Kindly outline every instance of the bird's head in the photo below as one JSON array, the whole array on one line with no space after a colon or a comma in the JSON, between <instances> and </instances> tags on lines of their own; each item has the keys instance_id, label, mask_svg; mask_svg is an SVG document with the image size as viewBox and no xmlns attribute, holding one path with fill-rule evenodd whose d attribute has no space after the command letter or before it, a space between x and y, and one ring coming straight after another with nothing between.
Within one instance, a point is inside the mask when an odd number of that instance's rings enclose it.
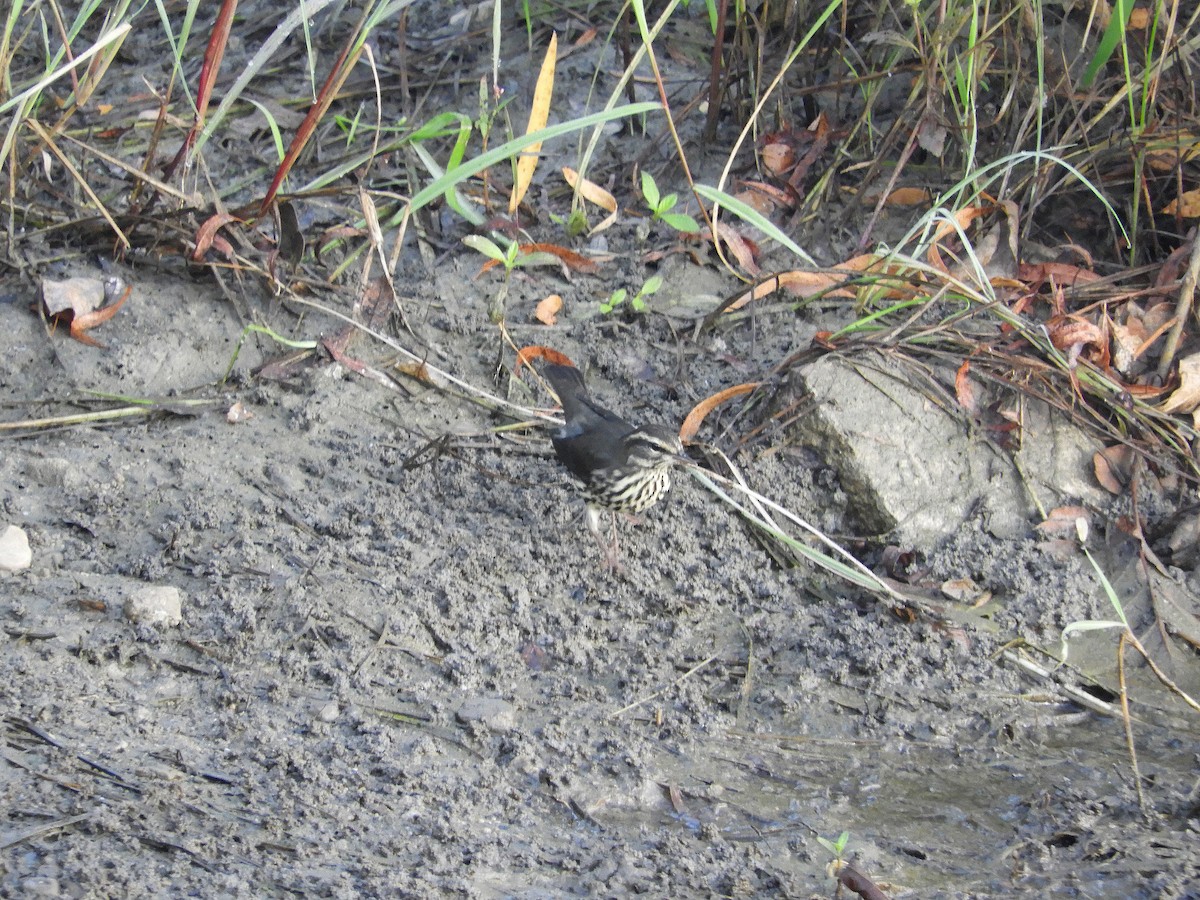
<instances>
[{"instance_id":1,"label":"bird's head","mask_svg":"<svg viewBox=\"0 0 1200 900\"><path fill-rule=\"evenodd\" d=\"M665 426L652 424L637 428L624 437L624 446L628 462L640 467L651 468L659 468L678 463L682 464L691 462L683 453L684 448L677 432Z\"/></svg>"}]
</instances>

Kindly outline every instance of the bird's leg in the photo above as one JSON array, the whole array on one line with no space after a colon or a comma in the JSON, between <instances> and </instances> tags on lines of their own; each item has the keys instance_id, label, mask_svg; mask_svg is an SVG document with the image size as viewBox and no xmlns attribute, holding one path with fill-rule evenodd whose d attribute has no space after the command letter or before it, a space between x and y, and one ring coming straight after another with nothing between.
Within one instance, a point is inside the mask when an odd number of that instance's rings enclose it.
<instances>
[{"instance_id":1,"label":"bird's leg","mask_svg":"<svg viewBox=\"0 0 1200 900\"><path fill-rule=\"evenodd\" d=\"M600 521L601 509L590 504L587 506L586 519L589 529L597 539L605 558L605 567L615 573L623 573L624 568L620 561L617 531L617 522L615 514L610 515L611 529L611 540L606 542L600 530Z\"/></svg>"}]
</instances>

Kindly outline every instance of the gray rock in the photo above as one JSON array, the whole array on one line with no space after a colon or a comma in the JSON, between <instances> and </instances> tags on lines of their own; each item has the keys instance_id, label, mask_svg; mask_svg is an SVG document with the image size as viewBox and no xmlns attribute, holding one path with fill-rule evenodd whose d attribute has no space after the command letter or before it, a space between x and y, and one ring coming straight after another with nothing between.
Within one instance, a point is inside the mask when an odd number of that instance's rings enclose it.
<instances>
[{"instance_id":1,"label":"gray rock","mask_svg":"<svg viewBox=\"0 0 1200 900\"><path fill-rule=\"evenodd\" d=\"M125 615L134 624L165 628L177 626L182 622L182 591L172 586L148 586L138 590L126 599L124 609Z\"/></svg>"},{"instance_id":2,"label":"gray rock","mask_svg":"<svg viewBox=\"0 0 1200 900\"><path fill-rule=\"evenodd\" d=\"M480 724L493 731L503 732L512 730L516 724L515 709L511 704L499 698L473 697L465 700L455 714L458 721L463 724Z\"/></svg>"},{"instance_id":3,"label":"gray rock","mask_svg":"<svg viewBox=\"0 0 1200 900\"><path fill-rule=\"evenodd\" d=\"M798 437L837 471L848 498L849 511L867 533L889 536L903 545L925 550L932 548L972 518L981 517L986 530L1000 538L1024 536L1040 518L1033 492L1046 510L1065 501L1103 503L1102 492L1090 482L1091 456L1100 446L1040 402L1026 402L1020 451L1013 456L970 430L960 412L934 400L936 393L916 383L913 372L880 357L851 361L830 355L803 369L802 380L815 399L814 411L797 424Z\"/></svg>"}]
</instances>

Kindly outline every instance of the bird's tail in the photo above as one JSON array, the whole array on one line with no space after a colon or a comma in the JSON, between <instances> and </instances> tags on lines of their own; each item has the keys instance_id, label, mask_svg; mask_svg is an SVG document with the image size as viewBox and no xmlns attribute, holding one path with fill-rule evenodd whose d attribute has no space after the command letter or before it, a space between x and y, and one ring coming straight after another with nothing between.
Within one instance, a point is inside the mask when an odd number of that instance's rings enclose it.
<instances>
[{"instance_id":1,"label":"bird's tail","mask_svg":"<svg viewBox=\"0 0 1200 900\"><path fill-rule=\"evenodd\" d=\"M556 393L563 408L565 417L569 420L584 412L584 405L589 396L580 370L574 367L555 364L548 364L542 369L542 373Z\"/></svg>"}]
</instances>

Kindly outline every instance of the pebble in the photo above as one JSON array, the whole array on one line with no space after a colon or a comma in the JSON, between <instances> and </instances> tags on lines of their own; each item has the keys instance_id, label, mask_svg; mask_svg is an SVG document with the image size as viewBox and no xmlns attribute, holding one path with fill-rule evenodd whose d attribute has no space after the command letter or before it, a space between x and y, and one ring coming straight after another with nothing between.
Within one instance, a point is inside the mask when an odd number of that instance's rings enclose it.
<instances>
[{"instance_id":1,"label":"pebble","mask_svg":"<svg viewBox=\"0 0 1200 900\"><path fill-rule=\"evenodd\" d=\"M511 704L498 698L473 697L464 701L455 714L458 721L463 724L478 723L493 731L504 732L512 730L516 724L515 708Z\"/></svg>"},{"instance_id":2,"label":"pebble","mask_svg":"<svg viewBox=\"0 0 1200 900\"><path fill-rule=\"evenodd\" d=\"M173 627L182 623L182 593L174 586L149 586L140 589L127 598L124 608L125 615L132 623L159 627Z\"/></svg>"},{"instance_id":3,"label":"pebble","mask_svg":"<svg viewBox=\"0 0 1200 900\"><path fill-rule=\"evenodd\" d=\"M9 525L0 536L0 570L14 572L28 568L32 561L32 555L27 536L24 530L14 525Z\"/></svg>"}]
</instances>

